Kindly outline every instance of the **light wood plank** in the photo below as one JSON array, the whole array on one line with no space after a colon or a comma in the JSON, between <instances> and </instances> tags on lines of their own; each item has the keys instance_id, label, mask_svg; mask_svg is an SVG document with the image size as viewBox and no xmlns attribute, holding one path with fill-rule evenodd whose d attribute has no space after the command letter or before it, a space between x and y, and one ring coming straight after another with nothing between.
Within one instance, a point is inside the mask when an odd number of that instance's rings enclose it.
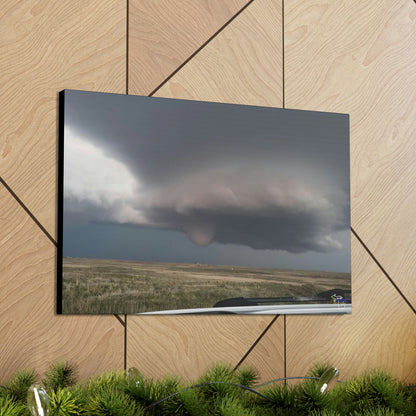
<instances>
[{"instance_id":1,"label":"light wood plank","mask_svg":"<svg viewBox=\"0 0 416 416\"><path fill-rule=\"evenodd\" d=\"M124 361L124 329L114 316L55 316L56 248L33 221L24 211L1 183L0 186L0 292L1 296L0 307L0 333L1 343L0 366L0 383L4 381L16 371L26 367L32 367L42 374L53 360L68 360L78 365L81 381L93 374L112 369L122 369Z\"/></svg>"},{"instance_id":2,"label":"light wood plank","mask_svg":"<svg viewBox=\"0 0 416 416\"><path fill-rule=\"evenodd\" d=\"M351 117L351 148L352 224L354 228L412 304L416 308L416 281L415 277L416 259L416 195L414 191L416 183L416 140L416 58L416 10L414 2L406 0L392 2L388 0L376 2L321 0L310 2L299 0L286 0L285 5L285 94L287 107L313 110L347 112Z\"/></svg>"},{"instance_id":3,"label":"light wood plank","mask_svg":"<svg viewBox=\"0 0 416 416\"><path fill-rule=\"evenodd\" d=\"M261 383L279 378L284 377L284 316L281 314L270 328L246 358L242 364L242 366L249 366L257 370L259 375L259 379L258 383Z\"/></svg>"},{"instance_id":4,"label":"light wood plank","mask_svg":"<svg viewBox=\"0 0 416 416\"><path fill-rule=\"evenodd\" d=\"M147 95L159 85L243 7L250 0L183 0L179 2L174 0L152 0L148 1L132 0L129 3L129 94Z\"/></svg>"},{"instance_id":5,"label":"light wood plank","mask_svg":"<svg viewBox=\"0 0 416 416\"><path fill-rule=\"evenodd\" d=\"M36 1L26 1L6 0L1 3L0 48L0 105L2 109L0 117L0 175L23 201L53 237L56 235L56 171L57 155L57 93L64 88L80 89L109 92L125 93L126 79L126 2L119 0L65 0L58 3L52 0Z\"/></svg>"},{"instance_id":6,"label":"light wood plank","mask_svg":"<svg viewBox=\"0 0 416 416\"><path fill-rule=\"evenodd\" d=\"M411 383L416 382L416 316L355 238L352 245L353 281L352 315L336 316L287 316L287 376L303 376L316 361L325 361L340 369L340 379L344 380L371 368L385 368L401 380Z\"/></svg>"},{"instance_id":7,"label":"light wood plank","mask_svg":"<svg viewBox=\"0 0 416 416\"><path fill-rule=\"evenodd\" d=\"M254 105L282 107L282 57L281 2L272 0L256 0L240 15L204 48L155 94L157 96L174 98L195 99L203 101L212 101Z\"/></svg>"},{"instance_id":8,"label":"light wood plank","mask_svg":"<svg viewBox=\"0 0 416 416\"><path fill-rule=\"evenodd\" d=\"M128 316L127 367L136 367L146 376L158 378L168 374L176 374L187 380L195 380L209 367L215 363L224 362L233 365L237 364L271 320L272 316L190 316L179 315L175 316Z\"/></svg>"},{"instance_id":9,"label":"light wood plank","mask_svg":"<svg viewBox=\"0 0 416 416\"><path fill-rule=\"evenodd\" d=\"M155 95L166 97L235 103L282 106L281 31L281 2L257 0L249 6L160 89ZM221 359L236 365L271 320L272 316L214 316L136 317L130 316L128 320L128 345L127 350L128 366L136 366L146 375L157 377L174 372L190 380L195 379L211 364ZM263 373L267 376L271 373L270 369L280 370L283 365L280 346L282 337L280 323L273 327L272 334L279 334L271 353L265 352L267 342L259 344L248 360L259 368L261 378ZM131 83L130 93L138 94L142 92L141 86ZM129 71L129 79L133 71L139 73L139 67L134 66L133 48L129 56L134 69ZM148 88L146 82L142 81L144 88ZM266 363L267 356L273 361Z\"/></svg>"}]
</instances>

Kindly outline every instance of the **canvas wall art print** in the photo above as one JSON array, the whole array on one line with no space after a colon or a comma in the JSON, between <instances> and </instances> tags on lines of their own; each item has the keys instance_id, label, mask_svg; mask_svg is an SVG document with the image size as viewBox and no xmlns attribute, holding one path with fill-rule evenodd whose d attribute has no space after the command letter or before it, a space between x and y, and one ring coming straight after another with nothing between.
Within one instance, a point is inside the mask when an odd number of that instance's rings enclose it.
<instances>
[{"instance_id":1,"label":"canvas wall art print","mask_svg":"<svg viewBox=\"0 0 416 416\"><path fill-rule=\"evenodd\" d=\"M342 114L81 91L65 90L60 93L58 256L58 313L73 314L183 314L264 314L351 313L350 184L349 139L349 115Z\"/></svg>"}]
</instances>

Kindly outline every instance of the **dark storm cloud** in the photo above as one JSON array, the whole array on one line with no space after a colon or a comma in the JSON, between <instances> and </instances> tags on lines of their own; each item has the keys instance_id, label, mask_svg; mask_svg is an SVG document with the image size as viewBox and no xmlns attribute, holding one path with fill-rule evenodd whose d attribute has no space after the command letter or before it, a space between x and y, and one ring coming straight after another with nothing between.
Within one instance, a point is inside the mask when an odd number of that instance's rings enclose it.
<instances>
[{"instance_id":1,"label":"dark storm cloud","mask_svg":"<svg viewBox=\"0 0 416 416\"><path fill-rule=\"evenodd\" d=\"M349 162L348 119L346 115L205 103L188 101L67 91L65 99L67 128L65 140L79 140L79 150L69 154L69 158L76 158L76 152L91 151L89 162L76 165L77 177L66 181L66 212L77 211L76 207L83 204L83 217L107 222L134 223L144 226L181 231L197 244L206 245L212 242L240 244L257 249L279 249L297 253L310 250L324 252L342 247L333 234L349 228ZM115 173L99 184L101 173L111 165ZM93 181L82 183L86 177L96 177ZM118 182L123 192L116 192L115 186ZM105 187L108 182L112 183L110 191Z\"/></svg>"},{"instance_id":2,"label":"dark storm cloud","mask_svg":"<svg viewBox=\"0 0 416 416\"><path fill-rule=\"evenodd\" d=\"M302 215L298 215L291 212L277 209L265 215L258 213L254 216L249 216L235 212L228 214L205 210L195 210L185 215L168 209L164 210L157 209L152 211L149 216L153 221L163 223L169 228L176 227L177 230L184 231L192 241L200 245L204 245L214 242L229 244L242 244L255 249L279 249L294 253L298 253L311 250L321 252L326 252L342 246L329 236L332 231L329 227L323 227L318 218L311 213L306 213Z\"/></svg>"}]
</instances>

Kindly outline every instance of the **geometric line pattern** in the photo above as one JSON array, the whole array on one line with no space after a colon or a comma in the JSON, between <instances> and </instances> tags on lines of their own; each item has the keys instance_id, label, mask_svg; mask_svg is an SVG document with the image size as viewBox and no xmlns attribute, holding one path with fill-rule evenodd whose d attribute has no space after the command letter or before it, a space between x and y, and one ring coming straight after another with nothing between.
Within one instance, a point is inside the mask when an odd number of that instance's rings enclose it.
<instances>
[{"instance_id":1,"label":"geometric line pattern","mask_svg":"<svg viewBox=\"0 0 416 416\"><path fill-rule=\"evenodd\" d=\"M157 91L177 73L217 36L240 14L255 0L251 0L240 10L203 44L158 86L148 95L151 96ZM360 237L355 230L351 228L352 233L357 239L377 266L383 273L410 308L416 314L415 308L408 300L395 283L393 278L389 276L385 269L380 262L370 250ZM0 176L0 181L3 185L14 198L48 238L56 247L57 243L32 213L24 204L16 194ZM241 365L257 344L266 334L275 322L279 315L276 315L238 363L235 368ZM126 367L127 341L127 316L124 316L124 322L120 317L115 316L125 328L125 342L124 361ZM282 31L284 35L284 0L282 0ZM284 47L283 50L283 107L284 105L284 93L285 89L284 80ZM284 344L286 349L286 317L284 316L284 322L285 340ZM284 354L285 375L286 375L286 350ZM128 75L126 81L126 93L128 93ZM128 41L128 31L127 33L127 43ZM127 72L128 65L125 67ZM128 53L127 60L128 62Z\"/></svg>"}]
</instances>

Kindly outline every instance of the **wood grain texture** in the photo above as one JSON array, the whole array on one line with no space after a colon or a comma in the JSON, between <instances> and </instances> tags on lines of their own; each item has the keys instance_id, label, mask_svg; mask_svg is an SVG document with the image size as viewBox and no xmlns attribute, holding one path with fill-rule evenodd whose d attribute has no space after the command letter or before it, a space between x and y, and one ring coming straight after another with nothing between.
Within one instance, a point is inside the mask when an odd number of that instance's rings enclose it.
<instances>
[{"instance_id":1,"label":"wood grain texture","mask_svg":"<svg viewBox=\"0 0 416 416\"><path fill-rule=\"evenodd\" d=\"M2 184L0 184L0 291L1 295L0 310L0 333L1 341L0 368L0 383L4 381L17 370L27 367L33 367L40 374L46 370L53 360L69 360L79 366L80 379L85 379L89 376L106 370L123 368L124 356L124 327L112 316L58 316L54 314L55 302L56 248L14 199Z\"/></svg>"},{"instance_id":2,"label":"wood grain texture","mask_svg":"<svg viewBox=\"0 0 416 416\"><path fill-rule=\"evenodd\" d=\"M250 0L183 0L179 2L174 0L130 0L129 5L129 94L147 95L160 84L243 7Z\"/></svg>"},{"instance_id":3,"label":"wood grain texture","mask_svg":"<svg viewBox=\"0 0 416 416\"><path fill-rule=\"evenodd\" d=\"M264 335L247 357L242 364L242 366L247 365L257 370L259 375L259 383L265 382L279 378L284 377L284 316L281 315Z\"/></svg>"},{"instance_id":4,"label":"wood grain texture","mask_svg":"<svg viewBox=\"0 0 416 416\"><path fill-rule=\"evenodd\" d=\"M416 8L412 0L370 2L325 0L285 0L285 91L286 107L351 113L352 197L352 222L357 231L412 303L416 306L415 273L416 231L415 210L415 104ZM52 235L55 235L57 90L67 88L114 92L125 92L126 1L31 1L25 2L3 0L0 13L0 174ZM20 367L33 366L41 373L53 359L69 359L79 364L82 378L107 369L123 367L123 328L114 317L54 316L55 247L0 185L0 333L2 340L0 383ZM416 382L415 316L378 268L353 238L353 316L287 316L287 375L303 375L315 360L327 360L340 367L342 379L370 367L385 366L405 381ZM256 0L158 91L159 96L259 105L282 106L281 1ZM221 360L237 363L272 318L255 316L153 317L128 317L128 364L155 378L174 371L188 379L196 379L209 364ZM174 2L131 0L129 82L131 94L148 94L247 1L185 1L185 11ZM245 361L259 369L262 379L277 378L282 370L282 324L280 317Z\"/></svg>"},{"instance_id":5,"label":"wood grain texture","mask_svg":"<svg viewBox=\"0 0 416 416\"><path fill-rule=\"evenodd\" d=\"M280 106L282 101L281 30L281 2L257 0L248 7L190 61L173 76L155 95L166 97L235 103ZM144 374L157 377L174 372L188 379L196 379L209 365L220 360L225 360L236 365L271 320L273 316L202 316L147 317L129 316L128 321L128 339L127 348L128 366L137 366ZM259 369L261 377L279 371L283 368L282 355L283 330L281 324L274 323L271 332L276 335L272 351L266 351L268 343L260 343L249 356L250 362ZM137 83L130 81L141 68L134 56L135 48L129 51L129 93L138 94L144 91ZM143 87L151 90L158 85L149 86L143 79ZM176 24L182 24L180 19Z\"/></svg>"},{"instance_id":6,"label":"wood grain texture","mask_svg":"<svg viewBox=\"0 0 416 416\"><path fill-rule=\"evenodd\" d=\"M354 237L352 246L353 282L352 315L336 316L287 316L287 376L304 376L312 364L318 361L325 361L340 369L340 379L344 380L372 368L385 368L402 380L411 383L416 382L416 316Z\"/></svg>"},{"instance_id":7,"label":"wood grain texture","mask_svg":"<svg viewBox=\"0 0 416 416\"><path fill-rule=\"evenodd\" d=\"M215 363L224 362L236 365L273 318L273 316L188 316L178 315L176 316L128 316L127 367L137 367L144 375L159 378L168 374L177 374L187 380L195 380L209 367Z\"/></svg>"},{"instance_id":8,"label":"wood grain texture","mask_svg":"<svg viewBox=\"0 0 416 416\"><path fill-rule=\"evenodd\" d=\"M52 0L28 1L5 0L1 2L0 20L0 92L0 175L33 213L52 236L56 236L56 217L57 109L57 93L64 88L80 89L109 92L125 92L126 78L126 2L121 0L65 0L58 3Z\"/></svg>"},{"instance_id":9,"label":"wood grain texture","mask_svg":"<svg viewBox=\"0 0 416 416\"><path fill-rule=\"evenodd\" d=\"M285 5L285 94L287 108L342 112L350 113L351 131L351 166L352 226L412 304L416 308L416 209L416 164L416 122L416 5L410 0L370 2L355 0L347 3L334 0L316 0L307 2L300 0L286 0Z\"/></svg>"},{"instance_id":10,"label":"wood grain texture","mask_svg":"<svg viewBox=\"0 0 416 416\"><path fill-rule=\"evenodd\" d=\"M191 60L154 95L158 96L174 98L195 99L203 101L212 101L265 106L282 106L282 53L281 2L273 0L256 0L247 7L242 13Z\"/></svg>"}]
</instances>

